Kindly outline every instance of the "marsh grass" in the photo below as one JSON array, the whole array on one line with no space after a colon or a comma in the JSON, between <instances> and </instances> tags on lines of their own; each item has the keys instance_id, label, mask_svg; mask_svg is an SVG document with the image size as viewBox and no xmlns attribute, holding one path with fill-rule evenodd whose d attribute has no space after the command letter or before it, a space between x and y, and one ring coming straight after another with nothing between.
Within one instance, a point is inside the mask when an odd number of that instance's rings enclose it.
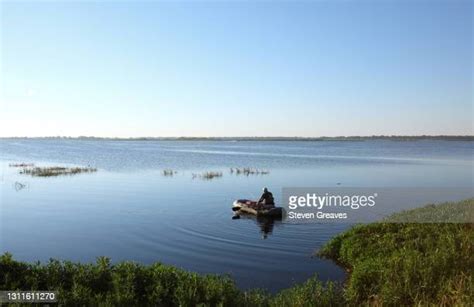
<instances>
[{"instance_id":1,"label":"marsh grass","mask_svg":"<svg viewBox=\"0 0 474 307\"><path fill-rule=\"evenodd\" d=\"M199 178L203 180L211 180L215 178L219 178L223 176L223 172L207 171L206 172L199 174L192 173L192 179Z\"/></svg>"},{"instance_id":2,"label":"marsh grass","mask_svg":"<svg viewBox=\"0 0 474 307\"><path fill-rule=\"evenodd\" d=\"M251 168L230 168L230 173L232 174L249 176L250 175L266 175L270 173L268 170L255 169Z\"/></svg>"},{"instance_id":3,"label":"marsh grass","mask_svg":"<svg viewBox=\"0 0 474 307\"><path fill-rule=\"evenodd\" d=\"M386 222L407 223L457 223L461 222L466 223L474 223L474 211L473 198L458 202L449 202L437 205L430 204L423 207L410 210L406 210L392 215L385 219Z\"/></svg>"},{"instance_id":4,"label":"marsh grass","mask_svg":"<svg viewBox=\"0 0 474 307\"><path fill-rule=\"evenodd\" d=\"M320 256L332 259L346 268L350 274L345 291L345 297L348 304L353 305L369 304L394 306L407 305L428 306L426 305L469 306L474 300L474 281L472 276L474 265L474 223L394 223L401 220L406 221L412 218L446 216L446 212L455 210L457 214L471 214L474 207L474 198L459 202L430 206L396 214L382 223L355 226L350 230L334 237L319 253Z\"/></svg>"},{"instance_id":5,"label":"marsh grass","mask_svg":"<svg viewBox=\"0 0 474 307\"><path fill-rule=\"evenodd\" d=\"M27 167L33 167L36 165L33 163L10 163L9 166L10 167L20 168Z\"/></svg>"},{"instance_id":6,"label":"marsh grass","mask_svg":"<svg viewBox=\"0 0 474 307\"><path fill-rule=\"evenodd\" d=\"M67 306L221 306L330 306L342 301L342 296L339 287L332 283L324 283L314 278L301 285L291 288L273 297L263 290L240 291L229 277L214 275L201 275L158 263L145 266L134 262L122 262L115 264L111 264L110 259L105 257L99 257L95 264L85 264L62 261L52 259L46 264L35 263L31 264L14 260L11 254L6 253L0 256L0 290L53 290L58 291L59 305Z\"/></svg>"},{"instance_id":7,"label":"marsh grass","mask_svg":"<svg viewBox=\"0 0 474 307\"><path fill-rule=\"evenodd\" d=\"M41 167L23 168L20 172L20 174L24 174L29 175L36 177L51 177L65 175L74 175L82 173L90 173L98 171L96 168L86 167L66 167L54 166L52 167Z\"/></svg>"},{"instance_id":8,"label":"marsh grass","mask_svg":"<svg viewBox=\"0 0 474 307\"><path fill-rule=\"evenodd\" d=\"M170 169L166 169L162 171L162 175L168 177L174 176L174 175L178 173L177 171Z\"/></svg>"},{"instance_id":9,"label":"marsh grass","mask_svg":"<svg viewBox=\"0 0 474 307\"><path fill-rule=\"evenodd\" d=\"M13 188L17 191L20 191L26 188L27 186L27 184L25 183L20 182L16 181L13 186L15 187Z\"/></svg>"}]
</instances>

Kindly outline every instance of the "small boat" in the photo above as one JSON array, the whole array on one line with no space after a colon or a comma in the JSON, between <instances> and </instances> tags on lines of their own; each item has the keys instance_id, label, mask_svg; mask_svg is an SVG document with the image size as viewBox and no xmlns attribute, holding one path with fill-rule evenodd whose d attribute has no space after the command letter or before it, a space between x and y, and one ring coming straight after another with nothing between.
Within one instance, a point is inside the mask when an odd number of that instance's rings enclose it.
<instances>
[{"instance_id":1,"label":"small boat","mask_svg":"<svg viewBox=\"0 0 474 307\"><path fill-rule=\"evenodd\" d=\"M276 207L272 205L263 205L259 204L255 201L244 199L240 199L235 201L234 201L232 210L239 213L245 213L254 215L259 216L265 216L272 217L281 218L283 214L283 208L279 207Z\"/></svg>"}]
</instances>

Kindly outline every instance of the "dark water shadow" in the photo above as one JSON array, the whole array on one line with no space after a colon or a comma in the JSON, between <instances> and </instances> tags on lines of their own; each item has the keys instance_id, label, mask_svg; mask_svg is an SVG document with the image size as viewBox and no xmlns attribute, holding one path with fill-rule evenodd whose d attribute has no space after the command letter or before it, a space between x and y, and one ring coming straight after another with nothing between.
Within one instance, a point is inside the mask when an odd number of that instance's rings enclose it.
<instances>
[{"instance_id":1,"label":"dark water shadow","mask_svg":"<svg viewBox=\"0 0 474 307\"><path fill-rule=\"evenodd\" d=\"M274 230L275 226L276 225L280 224L282 222L282 218L280 217L255 216L250 214L239 213L241 214L235 214L234 219L239 219L254 220L262 236L262 239L267 239L269 235L272 235Z\"/></svg>"}]
</instances>

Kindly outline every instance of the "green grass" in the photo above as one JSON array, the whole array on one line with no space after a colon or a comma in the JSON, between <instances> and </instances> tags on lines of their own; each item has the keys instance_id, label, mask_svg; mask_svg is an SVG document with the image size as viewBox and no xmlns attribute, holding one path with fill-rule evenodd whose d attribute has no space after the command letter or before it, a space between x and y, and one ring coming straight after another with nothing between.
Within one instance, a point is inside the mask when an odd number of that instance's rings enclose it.
<instances>
[{"instance_id":1,"label":"green grass","mask_svg":"<svg viewBox=\"0 0 474 307\"><path fill-rule=\"evenodd\" d=\"M422 208L395 214L384 222L357 226L333 238L318 254L334 260L343 266L351 273L345 288L345 297L348 304L416 305L457 305L462 306L472 304L474 297L474 288L472 274L474 266L474 223L393 223L402 220L410 220L410 216L416 219L430 217L469 215L474 208L474 198L456 203L447 203L436 206L432 205ZM455 214L445 214L451 210L456 210Z\"/></svg>"},{"instance_id":2,"label":"green grass","mask_svg":"<svg viewBox=\"0 0 474 307\"><path fill-rule=\"evenodd\" d=\"M436 216L449 209L471 212L474 207L474 198L458 203L448 203L405 212L394 216L384 222L357 226L335 237L319 251L320 256L332 259L347 269L349 273L347 282L343 285L330 282L324 283L316 277L273 295L261 290L240 291L228 276L201 275L158 263L145 265L129 262L111 264L108 258L100 257L95 264L84 264L65 261L50 260L47 264L18 262L9 254L0 255L0 290L58 290L61 305L142 306L352 306L367 305L404 306L408 305L427 306L435 305L454 306L472 306L474 291L472 275L474 264L474 225L470 223L427 223L423 224L407 223L392 223L402 217L407 218L410 214Z\"/></svg>"},{"instance_id":3,"label":"green grass","mask_svg":"<svg viewBox=\"0 0 474 307\"><path fill-rule=\"evenodd\" d=\"M84 264L53 260L44 265L37 263L30 264L14 260L11 254L0 255L0 290L44 290L57 291L60 305L109 306L313 306L317 304L321 306L332 306L337 301L341 302L340 288L331 283L325 284L315 278L309 280L305 283L272 296L262 290L254 290L245 292L238 289L229 277L214 275L201 275L158 263L147 266L132 262L123 262L113 265L108 258L100 257L95 264Z\"/></svg>"},{"instance_id":4,"label":"green grass","mask_svg":"<svg viewBox=\"0 0 474 307\"><path fill-rule=\"evenodd\" d=\"M392 215L385 219L386 222L409 223L474 223L474 211L473 198L458 202L449 202L437 205L431 204L424 207L400 212Z\"/></svg>"}]
</instances>

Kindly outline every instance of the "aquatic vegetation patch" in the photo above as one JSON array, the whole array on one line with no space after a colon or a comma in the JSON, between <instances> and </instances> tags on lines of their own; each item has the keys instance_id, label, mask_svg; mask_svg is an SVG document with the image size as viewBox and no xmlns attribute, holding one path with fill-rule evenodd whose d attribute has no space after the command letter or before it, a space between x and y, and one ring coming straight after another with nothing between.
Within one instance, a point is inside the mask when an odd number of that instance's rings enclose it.
<instances>
[{"instance_id":1,"label":"aquatic vegetation patch","mask_svg":"<svg viewBox=\"0 0 474 307\"><path fill-rule=\"evenodd\" d=\"M24 174L29 175L36 177L51 177L65 175L74 175L82 173L90 173L98 171L96 168L86 167L68 167L54 166L52 167L41 167L23 168L20 172L20 174Z\"/></svg>"},{"instance_id":2,"label":"aquatic vegetation patch","mask_svg":"<svg viewBox=\"0 0 474 307\"><path fill-rule=\"evenodd\" d=\"M222 172L209 171L199 174L197 174L193 173L192 176L193 179L198 178L205 180L211 180L215 178L219 178L223 176L223 174Z\"/></svg>"},{"instance_id":3,"label":"aquatic vegetation patch","mask_svg":"<svg viewBox=\"0 0 474 307\"><path fill-rule=\"evenodd\" d=\"M13 186L16 191L20 191L26 188L27 186L27 184L25 183L20 182L16 181Z\"/></svg>"},{"instance_id":4,"label":"aquatic vegetation patch","mask_svg":"<svg viewBox=\"0 0 474 307\"><path fill-rule=\"evenodd\" d=\"M33 163L11 163L10 162L9 167L14 167L18 168L23 167L33 167L36 165Z\"/></svg>"},{"instance_id":5,"label":"aquatic vegetation patch","mask_svg":"<svg viewBox=\"0 0 474 307\"><path fill-rule=\"evenodd\" d=\"M230 168L230 172L231 174L248 176L253 175L265 175L271 173L267 170L248 168ZM223 171L206 171L201 173L192 173L192 179L198 178L204 180L211 180L217 178L223 177ZM166 177L171 177L178 173L176 170L170 169L166 169L162 171L162 175Z\"/></svg>"},{"instance_id":6,"label":"aquatic vegetation patch","mask_svg":"<svg viewBox=\"0 0 474 307\"><path fill-rule=\"evenodd\" d=\"M232 174L239 175L243 175L247 176L252 175L266 175L270 173L268 170L263 170L255 168L251 168L245 167L247 168L230 168L230 173Z\"/></svg>"},{"instance_id":7,"label":"aquatic vegetation patch","mask_svg":"<svg viewBox=\"0 0 474 307\"><path fill-rule=\"evenodd\" d=\"M170 169L166 169L162 171L162 175L168 177L170 177L178 173L177 171Z\"/></svg>"}]
</instances>

